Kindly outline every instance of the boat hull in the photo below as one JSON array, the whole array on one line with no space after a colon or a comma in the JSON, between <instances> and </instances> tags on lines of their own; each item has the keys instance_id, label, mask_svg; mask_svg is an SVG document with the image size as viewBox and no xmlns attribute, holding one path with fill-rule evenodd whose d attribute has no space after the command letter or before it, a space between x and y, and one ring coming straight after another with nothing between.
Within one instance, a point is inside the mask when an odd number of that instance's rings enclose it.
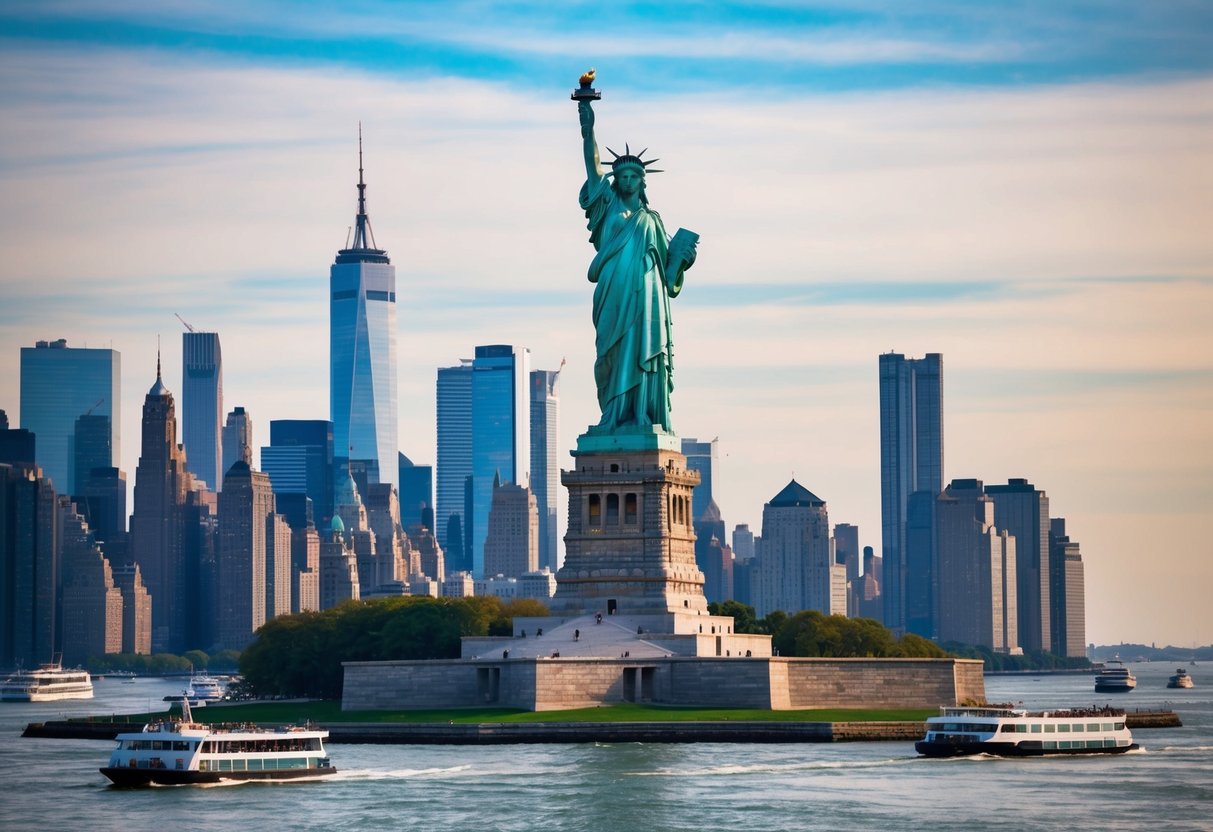
<instances>
[{"instance_id":1,"label":"boat hull","mask_svg":"<svg viewBox=\"0 0 1213 832\"><path fill-rule=\"evenodd\" d=\"M99 771L112 781L116 787L138 787L152 785L184 785L211 784L223 781L238 781L251 780L277 781L333 775L339 770L333 767L260 771L209 772L184 770L117 767L103 767Z\"/></svg>"},{"instance_id":2,"label":"boat hull","mask_svg":"<svg viewBox=\"0 0 1213 832\"><path fill-rule=\"evenodd\" d=\"M920 755L936 758L971 756L982 754L1010 757L1019 757L1085 754L1119 754L1140 748L1136 743L1126 746L1067 749L1045 749L1034 743L1022 743L1018 744L1006 743L982 742L958 744L935 742L923 740L915 743L915 749Z\"/></svg>"},{"instance_id":3,"label":"boat hull","mask_svg":"<svg viewBox=\"0 0 1213 832\"><path fill-rule=\"evenodd\" d=\"M67 691L42 691L31 693L5 693L0 696L0 701L11 701L40 702L70 700L92 699L94 695L90 688L89 690Z\"/></svg>"},{"instance_id":4,"label":"boat hull","mask_svg":"<svg viewBox=\"0 0 1213 832\"><path fill-rule=\"evenodd\" d=\"M1137 683L1113 682L1100 682L1097 678L1094 688L1095 692L1100 693L1125 693L1130 692L1135 689Z\"/></svg>"}]
</instances>

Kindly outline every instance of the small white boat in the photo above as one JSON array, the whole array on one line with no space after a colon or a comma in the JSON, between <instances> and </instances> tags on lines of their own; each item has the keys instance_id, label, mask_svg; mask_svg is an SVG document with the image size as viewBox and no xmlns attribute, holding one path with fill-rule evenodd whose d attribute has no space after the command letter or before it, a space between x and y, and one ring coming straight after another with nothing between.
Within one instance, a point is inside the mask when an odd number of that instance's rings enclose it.
<instances>
[{"instance_id":1,"label":"small white boat","mask_svg":"<svg viewBox=\"0 0 1213 832\"><path fill-rule=\"evenodd\" d=\"M1001 756L1035 756L1058 754L1122 753L1137 748L1127 727L1123 710L1108 708L1087 708L1032 712L1006 706L994 705L974 707L943 707L939 715L928 718L926 735L914 745L919 754L930 757L953 757L986 753Z\"/></svg>"},{"instance_id":2,"label":"small white boat","mask_svg":"<svg viewBox=\"0 0 1213 832\"><path fill-rule=\"evenodd\" d=\"M1176 673L1170 676L1166 688L1194 688L1194 683L1191 677L1187 672L1185 668L1177 668Z\"/></svg>"},{"instance_id":3,"label":"small white boat","mask_svg":"<svg viewBox=\"0 0 1213 832\"><path fill-rule=\"evenodd\" d=\"M0 701L21 701L36 702L93 698L94 693L90 673L82 669L63 670L60 660L42 665L38 670L26 672L19 671L0 683Z\"/></svg>"},{"instance_id":4,"label":"small white boat","mask_svg":"<svg viewBox=\"0 0 1213 832\"><path fill-rule=\"evenodd\" d=\"M150 723L140 732L120 733L108 764L99 770L117 786L178 785L218 782L224 780L281 780L329 775L336 772L322 745L329 734L327 730L311 728L264 729L251 725L212 726L193 722L190 707L186 701L181 720Z\"/></svg>"}]
</instances>

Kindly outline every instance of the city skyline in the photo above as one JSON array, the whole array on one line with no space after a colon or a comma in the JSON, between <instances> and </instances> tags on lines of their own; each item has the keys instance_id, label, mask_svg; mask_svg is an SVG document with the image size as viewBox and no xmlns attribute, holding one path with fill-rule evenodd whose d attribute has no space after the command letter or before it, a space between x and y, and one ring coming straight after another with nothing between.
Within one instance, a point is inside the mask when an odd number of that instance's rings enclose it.
<instances>
[{"instance_id":1,"label":"city skyline","mask_svg":"<svg viewBox=\"0 0 1213 832\"><path fill-rule=\"evenodd\" d=\"M878 3L812 15L774 4L739 18L709 10L670 37L652 35L661 11L613 10L605 18L562 9L477 13L422 5L409 14L374 4L333 17L256 2L220 21L189 5L134 11L123 5L6 8L2 149L6 192L0 272L0 405L19 426L18 353L41 339L122 352L122 434L138 437L142 395L155 375L156 334L162 334L166 386L182 391L175 313L223 338L225 408L245 406L254 421L253 448L267 445L271 420L327 418L327 264L344 240L358 119L363 120L377 226L397 265L400 423L398 449L419 464L435 464L434 373L476 344L525 343L537 368L568 362L561 379L560 465L594 415L592 364L576 114L567 94L589 63L598 66L602 140L651 147L667 171L649 184L653 207L701 234L700 257L673 314L678 337L672 424L681 436L721 437L715 493L725 524L760 528L762 503L793 477L829 504L832 521L858 525L860 546L881 547L876 355L946 355L947 475L996 483L1023 476L1045 491L1085 558L1088 641L1208 642L1213 628L1199 591L1213 582L1201 527L1213 488L1213 339L1203 318L1213 299L1208 120L1213 114L1213 57L1200 48L1213 20L1193 7L1027 7L991 24L992 8L927 4L937 14L897 14ZM132 479L139 448L128 440L116 464Z\"/></svg>"}]
</instances>

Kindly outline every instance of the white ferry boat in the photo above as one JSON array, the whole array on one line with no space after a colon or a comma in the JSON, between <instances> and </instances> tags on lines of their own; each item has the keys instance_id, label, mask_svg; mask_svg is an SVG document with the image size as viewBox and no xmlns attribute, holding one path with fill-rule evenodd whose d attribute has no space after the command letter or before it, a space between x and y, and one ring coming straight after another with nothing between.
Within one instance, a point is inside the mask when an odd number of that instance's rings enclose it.
<instances>
[{"instance_id":1,"label":"white ferry boat","mask_svg":"<svg viewBox=\"0 0 1213 832\"><path fill-rule=\"evenodd\" d=\"M997 705L973 707L943 707L939 715L928 718L925 738L914 745L919 754L931 757L949 757L982 754L1005 756L1037 756L1051 754L1123 753L1138 747L1125 723L1124 711L1110 708L1084 708L1034 712Z\"/></svg>"},{"instance_id":2,"label":"white ferry boat","mask_svg":"<svg viewBox=\"0 0 1213 832\"><path fill-rule=\"evenodd\" d=\"M17 673L0 683L0 700L38 702L74 699L92 699L94 694L90 673L82 669L74 669L64 670L58 660L41 666L38 670Z\"/></svg>"},{"instance_id":3,"label":"white ferry boat","mask_svg":"<svg viewBox=\"0 0 1213 832\"><path fill-rule=\"evenodd\" d=\"M1174 689L1183 688L1194 688L1194 683L1191 677L1188 673L1185 668L1177 668L1176 674L1170 676L1166 687Z\"/></svg>"},{"instance_id":4,"label":"white ferry boat","mask_svg":"<svg viewBox=\"0 0 1213 832\"><path fill-rule=\"evenodd\" d=\"M189 707L186 702L182 719L148 724L141 732L119 734L108 765L99 770L117 786L176 785L218 782L222 780L279 780L329 775L336 772L322 746L328 730L290 727L273 730L246 724L240 725L212 726L193 722Z\"/></svg>"},{"instance_id":5,"label":"white ferry boat","mask_svg":"<svg viewBox=\"0 0 1213 832\"><path fill-rule=\"evenodd\" d=\"M1094 687L1095 692L1131 692L1136 686L1136 678L1118 657L1107 661L1096 677Z\"/></svg>"}]
</instances>

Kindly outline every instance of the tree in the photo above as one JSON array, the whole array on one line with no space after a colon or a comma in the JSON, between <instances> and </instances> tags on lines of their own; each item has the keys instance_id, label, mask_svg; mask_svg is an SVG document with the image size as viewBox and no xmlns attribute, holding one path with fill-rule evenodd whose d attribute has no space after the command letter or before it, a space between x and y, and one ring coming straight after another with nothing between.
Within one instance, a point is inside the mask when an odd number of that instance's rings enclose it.
<instances>
[{"instance_id":1,"label":"tree","mask_svg":"<svg viewBox=\"0 0 1213 832\"><path fill-rule=\"evenodd\" d=\"M258 630L254 641L240 656L239 665L250 692L259 695L293 695L334 699L341 697L344 661L413 660L454 658L460 655L462 636L482 636L495 632L511 633L514 615L545 616L548 610L539 602L523 599L504 604L497 597L444 598L413 596L367 601L347 601L329 610L276 617Z\"/></svg>"},{"instance_id":2,"label":"tree","mask_svg":"<svg viewBox=\"0 0 1213 832\"><path fill-rule=\"evenodd\" d=\"M727 601L709 603L708 608L710 614L715 615L732 617L734 621L734 632L740 634L757 634L766 632L761 629L753 607L734 600L725 600Z\"/></svg>"}]
</instances>

